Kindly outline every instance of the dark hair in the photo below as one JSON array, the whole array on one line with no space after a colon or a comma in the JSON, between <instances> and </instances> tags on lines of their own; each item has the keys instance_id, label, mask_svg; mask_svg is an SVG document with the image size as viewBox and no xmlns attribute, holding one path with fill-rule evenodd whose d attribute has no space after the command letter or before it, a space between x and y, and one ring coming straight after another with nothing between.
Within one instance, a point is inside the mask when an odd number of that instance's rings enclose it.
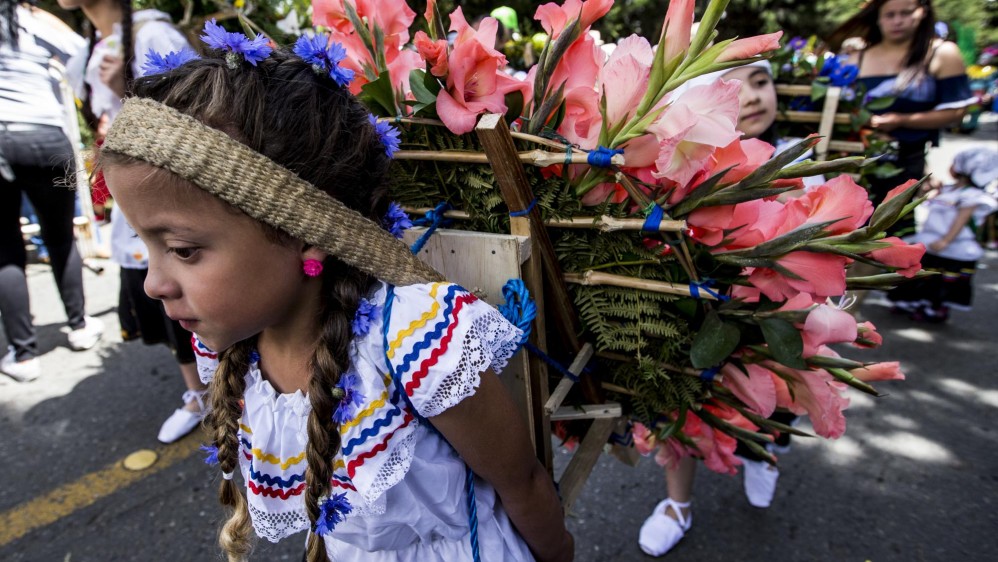
<instances>
[{"instance_id":1,"label":"dark hair","mask_svg":"<svg viewBox=\"0 0 998 562\"><path fill-rule=\"evenodd\" d=\"M16 49L19 33L17 12L18 0L0 0L0 45L10 45Z\"/></svg>"},{"instance_id":2,"label":"dark hair","mask_svg":"<svg viewBox=\"0 0 998 562\"><path fill-rule=\"evenodd\" d=\"M918 6L924 10L924 15L917 28L915 34L903 61L903 66L897 80L897 89L902 89L911 84L918 83L927 73L927 60L935 35L934 26L936 20L931 0L916 0ZM859 12L844 22L829 35L827 42L832 50L838 51L845 40L851 37L862 37L868 48L882 42L883 36L878 24L879 11L888 0L869 0Z\"/></svg>"},{"instance_id":3,"label":"dark hair","mask_svg":"<svg viewBox=\"0 0 998 562\"><path fill-rule=\"evenodd\" d=\"M388 158L366 110L354 96L287 49L277 49L255 67L243 63L231 70L222 56L212 56L189 62L167 73L139 78L133 84L134 95L159 101L224 132L281 165L361 214L376 220L387 211ZM321 334L310 362L311 375L307 391L312 410L309 414L305 505L313 526L319 514L319 499L330 492L333 460L340 447L339 429L332 416L336 406L331 392L349 365L348 349L352 338L351 322L362 298L373 286L376 279L330 256L322 273ZM237 343L220 354L220 364L211 384L211 410L206 422L217 449L222 472L238 470L240 401L246 388L244 380L255 338ZM218 539L231 560L242 560L249 552L252 531L244 495L233 480L222 480L219 501L233 510ZM311 562L328 560L323 539L314 533L309 536L307 559ZM125 163L127 158L109 153L103 163Z\"/></svg>"},{"instance_id":4,"label":"dark hair","mask_svg":"<svg viewBox=\"0 0 998 562\"><path fill-rule=\"evenodd\" d=\"M133 42L133 8L131 0L119 0L122 12L121 31L122 50L124 59L123 69L126 95L129 93L131 85L134 80L134 73L132 68L135 57ZM100 117L94 114L90 106L90 99L92 95L92 86L84 80L84 94L82 100L82 112L85 119L92 129L96 130L97 124ZM92 22L87 21L86 25L88 49L83 67L85 74L97 42L96 29Z\"/></svg>"}]
</instances>

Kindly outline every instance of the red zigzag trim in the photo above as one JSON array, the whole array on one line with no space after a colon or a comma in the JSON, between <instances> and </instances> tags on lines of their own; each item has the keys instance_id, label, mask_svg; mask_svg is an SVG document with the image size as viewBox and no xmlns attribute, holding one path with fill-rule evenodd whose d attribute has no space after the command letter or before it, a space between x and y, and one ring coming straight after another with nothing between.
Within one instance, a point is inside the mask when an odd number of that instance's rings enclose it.
<instances>
[{"instance_id":1,"label":"red zigzag trim","mask_svg":"<svg viewBox=\"0 0 998 562\"><path fill-rule=\"evenodd\" d=\"M348 474L351 479L355 476L355 471L357 467L363 465L366 460L375 456L382 451L386 450L388 442L397 431L407 426L412 421L413 417L409 412L405 412L405 417L402 424L386 436L382 442L370 450L351 460L347 465L347 470Z\"/></svg>"},{"instance_id":2,"label":"red zigzag trim","mask_svg":"<svg viewBox=\"0 0 998 562\"><path fill-rule=\"evenodd\" d=\"M415 389L419 387L423 378L428 374L429 367L436 363L438 358L447 350L454 331L458 325L457 316L464 304L469 302L473 302L478 299L473 295L469 294L465 294L456 299L455 305L452 315L455 319L448 327L445 335L441 338L439 346L432 350L430 356L421 363L419 369L412 376L410 382L406 383L405 390L407 395L412 396Z\"/></svg>"}]
</instances>

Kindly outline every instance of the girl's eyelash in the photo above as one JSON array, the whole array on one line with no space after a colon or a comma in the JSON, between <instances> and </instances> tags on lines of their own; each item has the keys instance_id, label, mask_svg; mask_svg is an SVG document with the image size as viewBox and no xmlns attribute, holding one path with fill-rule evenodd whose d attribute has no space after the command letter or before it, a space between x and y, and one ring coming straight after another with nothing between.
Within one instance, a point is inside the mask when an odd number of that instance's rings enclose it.
<instances>
[{"instance_id":1,"label":"girl's eyelash","mask_svg":"<svg viewBox=\"0 0 998 562\"><path fill-rule=\"evenodd\" d=\"M195 256L199 249L195 247L175 247L171 248L168 248L168 253L172 253L182 260L187 260L192 258Z\"/></svg>"}]
</instances>

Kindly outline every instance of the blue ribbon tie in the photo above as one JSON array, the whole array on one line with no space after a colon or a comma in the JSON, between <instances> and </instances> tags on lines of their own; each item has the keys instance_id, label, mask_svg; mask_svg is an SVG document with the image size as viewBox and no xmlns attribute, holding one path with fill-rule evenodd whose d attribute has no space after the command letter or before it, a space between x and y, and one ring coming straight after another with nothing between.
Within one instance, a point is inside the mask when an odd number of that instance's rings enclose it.
<instances>
[{"instance_id":1,"label":"blue ribbon tie","mask_svg":"<svg viewBox=\"0 0 998 562\"><path fill-rule=\"evenodd\" d=\"M612 165L612 157L616 154L623 154L624 150L622 149L610 149L600 145L597 149L588 153L587 162L591 167L608 168Z\"/></svg>"}]
</instances>

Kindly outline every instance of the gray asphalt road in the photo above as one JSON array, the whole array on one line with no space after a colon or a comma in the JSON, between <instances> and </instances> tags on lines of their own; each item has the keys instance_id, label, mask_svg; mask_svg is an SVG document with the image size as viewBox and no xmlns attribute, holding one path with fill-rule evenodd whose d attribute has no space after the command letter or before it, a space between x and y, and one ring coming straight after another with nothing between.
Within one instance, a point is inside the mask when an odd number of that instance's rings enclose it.
<instances>
[{"instance_id":1,"label":"gray asphalt road","mask_svg":"<svg viewBox=\"0 0 998 562\"><path fill-rule=\"evenodd\" d=\"M883 349L861 355L866 360L901 359L909 380L879 386L890 395L877 400L853 393L846 436L836 441L796 440L793 451L781 457L782 475L772 508L755 510L745 502L740 479L701 471L697 478L693 529L667 560L974 561L993 560L998 546L998 385L995 334L998 324L998 254L991 252L976 279L977 303L974 314L957 314L945 327L913 324L868 301L859 313L876 324L885 338ZM14 562L66 562L220 560L214 536L222 515L214 497L218 473L201 463L196 436L164 449L154 439L160 424L179 404L183 387L175 364L165 348L122 343L116 333L116 272L111 266L103 276L85 275L89 312L105 320L110 332L96 350L76 354L68 350L60 325L65 320L48 267L34 264L29 270L32 305L40 332L45 376L35 383L19 384L0 376L0 475L0 560ZM645 560L636 545L637 528L664 493L661 470L648 458L632 469L604 455L567 521L577 540L579 561ZM114 463L138 449L158 449L161 461L145 473L126 473ZM260 544L252 560L299 560L303 541L291 538L280 545ZM973 140L950 137L930 160L935 170L945 170L952 153ZM995 121L990 121L974 142L995 142Z\"/></svg>"}]
</instances>

